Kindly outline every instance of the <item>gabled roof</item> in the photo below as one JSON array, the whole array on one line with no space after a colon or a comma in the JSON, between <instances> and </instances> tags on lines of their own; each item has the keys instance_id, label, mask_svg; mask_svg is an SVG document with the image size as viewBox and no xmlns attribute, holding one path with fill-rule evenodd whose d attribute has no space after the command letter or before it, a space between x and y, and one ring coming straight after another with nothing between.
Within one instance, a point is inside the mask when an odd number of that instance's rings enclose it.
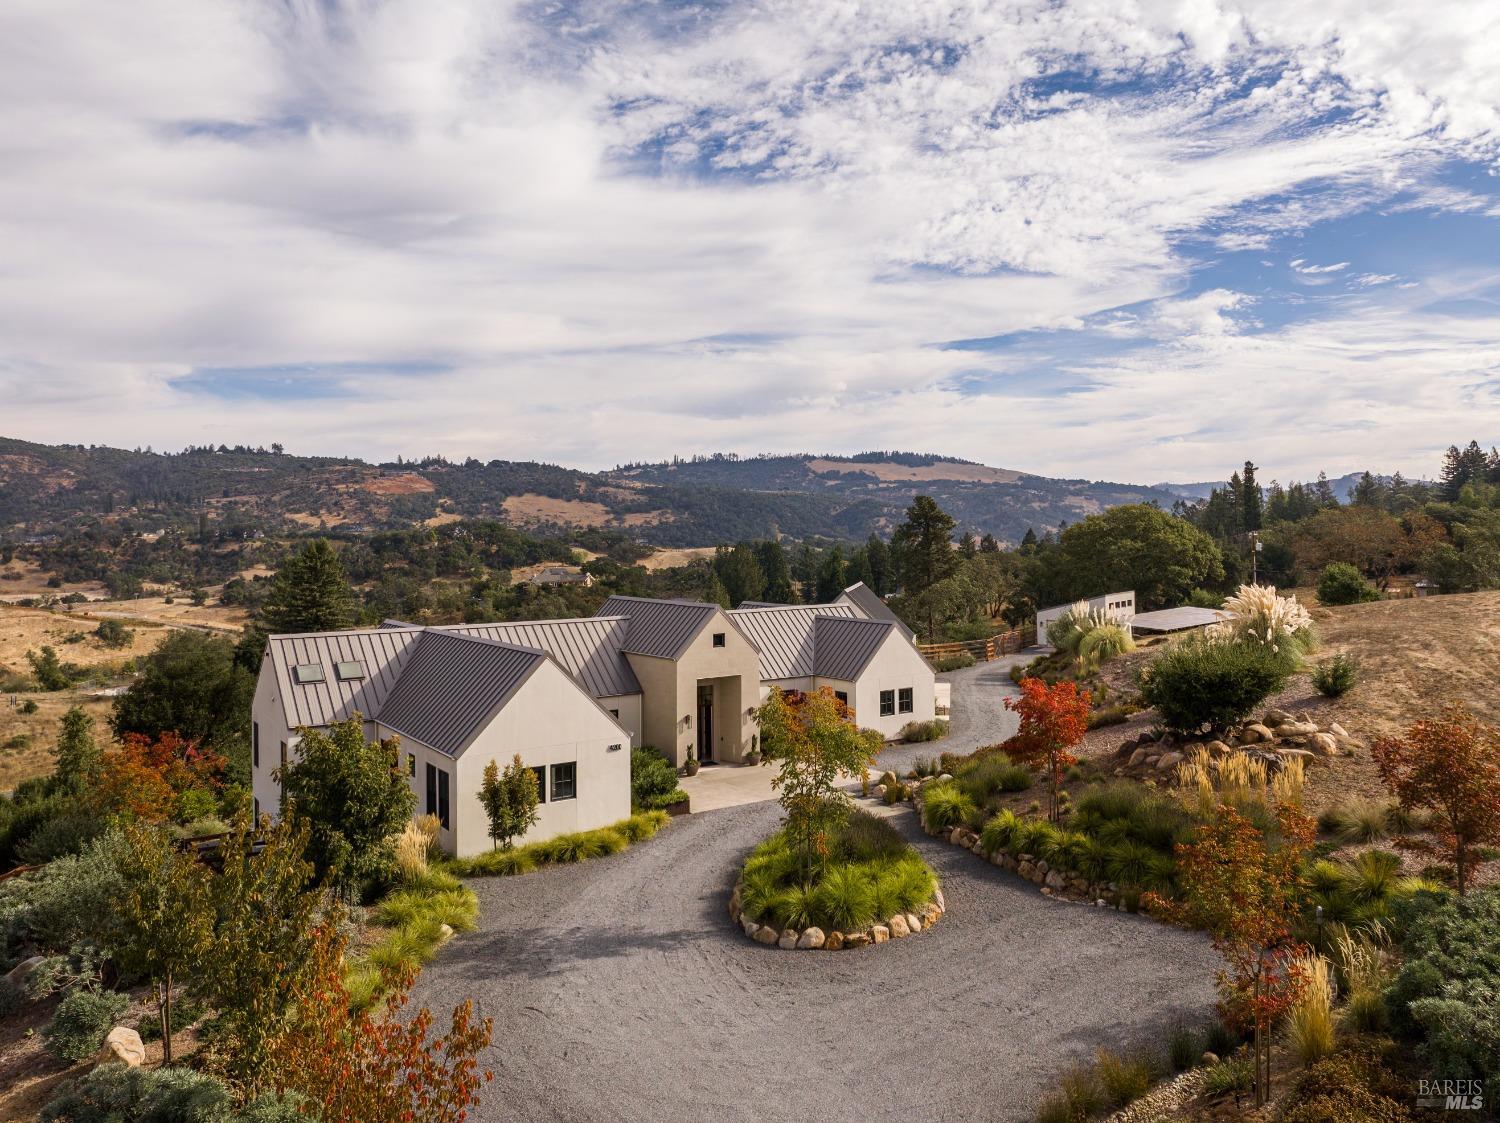
<instances>
[{"instance_id":1,"label":"gabled roof","mask_svg":"<svg viewBox=\"0 0 1500 1123\"><path fill-rule=\"evenodd\" d=\"M623 616L559 619L443 626L440 630L481 637L545 651L555 659L596 698L612 697L640 693L642 688L621 650L631 621Z\"/></svg>"},{"instance_id":2,"label":"gabled roof","mask_svg":"<svg viewBox=\"0 0 1500 1123\"><path fill-rule=\"evenodd\" d=\"M718 604L684 599L658 599L621 596L609 596L595 617L628 617L629 623L621 650L627 653L670 659L678 659L703 628L720 610Z\"/></svg>"},{"instance_id":3,"label":"gabled roof","mask_svg":"<svg viewBox=\"0 0 1500 1123\"><path fill-rule=\"evenodd\" d=\"M370 717L377 713L395 685L421 631L417 629L384 627L375 629L270 636L267 650L289 727L323 726L347 719L355 711ZM294 666L315 663L323 667L323 682L294 685L292 678ZM348 681L339 680L334 669L339 662L361 662L365 677Z\"/></svg>"},{"instance_id":4,"label":"gabled roof","mask_svg":"<svg viewBox=\"0 0 1500 1123\"><path fill-rule=\"evenodd\" d=\"M398 680L378 712L379 723L450 756L457 756L492 717L547 658L544 652L482 638L434 629L422 630Z\"/></svg>"},{"instance_id":5,"label":"gabled roof","mask_svg":"<svg viewBox=\"0 0 1500 1123\"><path fill-rule=\"evenodd\" d=\"M898 630L897 622L819 615L814 622L815 673L820 677L848 681L857 679L886 639Z\"/></svg>"},{"instance_id":6,"label":"gabled roof","mask_svg":"<svg viewBox=\"0 0 1500 1123\"><path fill-rule=\"evenodd\" d=\"M895 623L909 639L915 634L889 607L881 597L862 582L857 582L842 591L841 597L846 598L868 619Z\"/></svg>"},{"instance_id":7,"label":"gabled roof","mask_svg":"<svg viewBox=\"0 0 1500 1123\"><path fill-rule=\"evenodd\" d=\"M812 605L808 606L741 607L728 613L740 631L748 636L760 651L760 672L762 680L778 680L811 676L822 673L817 667L814 624L819 616L859 619L854 609L846 605Z\"/></svg>"}]
</instances>

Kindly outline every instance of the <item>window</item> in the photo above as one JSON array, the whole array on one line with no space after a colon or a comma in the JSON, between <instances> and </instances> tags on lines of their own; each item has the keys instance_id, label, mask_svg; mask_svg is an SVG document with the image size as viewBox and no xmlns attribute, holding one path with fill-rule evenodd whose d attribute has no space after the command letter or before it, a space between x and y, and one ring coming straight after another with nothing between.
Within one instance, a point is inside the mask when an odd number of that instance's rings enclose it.
<instances>
[{"instance_id":1,"label":"window","mask_svg":"<svg viewBox=\"0 0 1500 1123\"><path fill-rule=\"evenodd\" d=\"M341 681L356 681L365 679L365 668L363 663L358 661L336 662L335 670L337 679Z\"/></svg>"},{"instance_id":2,"label":"window","mask_svg":"<svg viewBox=\"0 0 1500 1123\"><path fill-rule=\"evenodd\" d=\"M894 690L881 690L879 696L879 710L880 716L891 716L895 714L896 710L896 696Z\"/></svg>"},{"instance_id":3,"label":"window","mask_svg":"<svg viewBox=\"0 0 1500 1123\"><path fill-rule=\"evenodd\" d=\"M907 688L901 688L898 693L898 709L900 713L912 713L914 706L913 689L909 687Z\"/></svg>"},{"instance_id":4,"label":"window","mask_svg":"<svg viewBox=\"0 0 1500 1123\"><path fill-rule=\"evenodd\" d=\"M547 802L546 768L543 766L535 766L531 768L536 777L537 783L538 800L539 804Z\"/></svg>"},{"instance_id":5,"label":"window","mask_svg":"<svg viewBox=\"0 0 1500 1123\"><path fill-rule=\"evenodd\" d=\"M302 685L325 682L325 674L323 666L317 663L295 665L293 669L293 678L295 683Z\"/></svg>"},{"instance_id":6,"label":"window","mask_svg":"<svg viewBox=\"0 0 1500 1123\"><path fill-rule=\"evenodd\" d=\"M426 767L426 812L437 816L443 829L450 829L450 799L449 774L429 763Z\"/></svg>"},{"instance_id":7,"label":"window","mask_svg":"<svg viewBox=\"0 0 1500 1123\"><path fill-rule=\"evenodd\" d=\"M715 648L722 648L726 646L726 633L713 633L712 638L712 646Z\"/></svg>"},{"instance_id":8,"label":"window","mask_svg":"<svg viewBox=\"0 0 1500 1123\"><path fill-rule=\"evenodd\" d=\"M258 722L252 722L252 763L253 767L258 769L260 757L259 750L259 729Z\"/></svg>"},{"instance_id":9,"label":"window","mask_svg":"<svg viewBox=\"0 0 1500 1123\"><path fill-rule=\"evenodd\" d=\"M576 762L552 764L552 775L552 795L553 801L572 799L576 797Z\"/></svg>"},{"instance_id":10,"label":"window","mask_svg":"<svg viewBox=\"0 0 1500 1123\"><path fill-rule=\"evenodd\" d=\"M280 743L280 766L284 771L288 763L288 744L285 740Z\"/></svg>"},{"instance_id":11,"label":"window","mask_svg":"<svg viewBox=\"0 0 1500 1123\"><path fill-rule=\"evenodd\" d=\"M834 694L836 700L847 707L848 705L848 691L835 691Z\"/></svg>"},{"instance_id":12,"label":"window","mask_svg":"<svg viewBox=\"0 0 1500 1123\"><path fill-rule=\"evenodd\" d=\"M254 798L253 801L253 815L255 821L258 825L260 817L260 804L258 798Z\"/></svg>"},{"instance_id":13,"label":"window","mask_svg":"<svg viewBox=\"0 0 1500 1123\"><path fill-rule=\"evenodd\" d=\"M618 719L620 715L619 709L613 708L608 711L613 718Z\"/></svg>"},{"instance_id":14,"label":"window","mask_svg":"<svg viewBox=\"0 0 1500 1123\"><path fill-rule=\"evenodd\" d=\"M408 752L406 755L407 773L408 777L415 777L417 773L417 759L415 754Z\"/></svg>"}]
</instances>

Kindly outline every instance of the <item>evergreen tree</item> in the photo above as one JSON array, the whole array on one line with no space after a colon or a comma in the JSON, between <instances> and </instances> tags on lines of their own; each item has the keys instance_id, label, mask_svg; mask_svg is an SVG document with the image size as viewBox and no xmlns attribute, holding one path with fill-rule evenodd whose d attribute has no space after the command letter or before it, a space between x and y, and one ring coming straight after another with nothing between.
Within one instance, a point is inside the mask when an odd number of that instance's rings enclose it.
<instances>
[{"instance_id":1,"label":"evergreen tree","mask_svg":"<svg viewBox=\"0 0 1500 1123\"><path fill-rule=\"evenodd\" d=\"M1335 507L1339 505L1338 500L1324 471L1320 471L1314 486L1313 497L1319 507Z\"/></svg>"},{"instance_id":2,"label":"evergreen tree","mask_svg":"<svg viewBox=\"0 0 1500 1123\"><path fill-rule=\"evenodd\" d=\"M521 837L536 823L538 816L539 794L536 774L524 764L519 754L515 754L513 760L502 773L496 761L492 759L484 768L481 788L478 797L485 811L492 843L497 848L510 849L514 839Z\"/></svg>"},{"instance_id":3,"label":"evergreen tree","mask_svg":"<svg viewBox=\"0 0 1500 1123\"><path fill-rule=\"evenodd\" d=\"M353 621L353 593L337 554L325 539L316 539L292 557L277 571L263 611L266 626L272 634L333 631L349 628Z\"/></svg>"},{"instance_id":4,"label":"evergreen tree","mask_svg":"<svg viewBox=\"0 0 1500 1123\"><path fill-rule=\"evenodd\" d=\"M835 599L849 584L846 578L846 566L841 548L836 546L825 553L818 569L815 596L817 603L828 603Z\"/></svg>"},{"instance_id":5,"label":"evergreen tree","mask_svg":"<svg viewBox=\"0 0 1500 1123\"><path fill-rule=\"evenodd\" d=\"M969 530L965 530L959 541L958 548L961 555L965 558L972 558L978 553L978 545L975 535Z\"/></svg>"},{"instance_id":6,"label":"evergreen tree","mask_svg":"<svg viewBox=\"0 0 1500 1123\"><path fill-rule=\"evenodd\" d=\"M772 538L756 543L755 550L758 563L764 579L764 599L777 603L794 603L799 599L785 552L780 542Z\"/></svg>"},{"instance_id":7,"label":"evergreen tree","mask_svg":"<svg viewBox=\"0 0 1500 1123\"><path fill-rule=\"evenodd\" d=\"M1256 479L1257 467L1248 459L1244 464L1240 499L1242 529L1248 532L1260 530L1262 525L1263 507L1263 497Z\"/></svg>"},{"instance_id":8,"label":"evergreen tree","mask_svg":"<svg viewBox=\"0 0 1500 1123\"><path fill-rule=\"evenodd\" d=\"M745 600L760 600L765 590L766 581L753 548L748 542L741 542L732 548L720 546L716 553L714 565L715 571L725 590L731 607L736 607Z\"/></svg>"},{"instance_id":9,"label":"evergreen tree","mask_svg":"<svg viewBox=\"0 0 1500 1123\"><path fill-rule=\"evenodd\" d=\"M53 785L56 789L76 794L86 791L99 779L104 754L93 736L94 719L78 706L74 706L65 713L57 746Z\"/></svg>"},{"instance_id":10,"label":"evergreen tree","mask_svg":"<svg viewBox=\"0 0 1500 1123\"><path fill-rule=\"evenodd\" d=\"M1358 506L1379 507L1383 506L1383 490L1378 480L1369 471L1365 471L1355 485L1350 494L1351 503Z\"/></svg>"},{"instance_id":11,"label":"evergreen tree","mask_svg":"<svg viewBox=\"0 0 1500 1123\"><path fill-rule=\"evenodd\" d=\"M919 594L951 574L959 563L951 546L951 534L956 522L930 496L918 495L907 511L907 519L894 533L891 546L898 561L903 589L907 594Z\"/></svg>"},{"instance_id":12,"label":"evergreen tree","mask_svg":"<svg viewBox=\"0 0 1500 1123\"><path fill-rule=\"evenodd\" d=\"M731 607L729 596L722 582L716 573L710 570L708 580L704 593L704 600L710 603L717 604L721 607L727 609Z\"/></svg>"},{"instance_id":13,"label":"evergreen tree","mask_svg":"<svg viewBox=\"0 0 1500 1123\"><path fill-rule=\"evenodd\" d=\"M1033 553L1038 545L1038 537L1034 528L1029 527L1022 539L1020 545L1020 552L1025 553Z\"/></svg>"},{"instance_id":14,"label":"evergreen tree","mask_svg":"<svg viewBox=\"0 0 1500 1123\"><path fill-rule=\"evenodd\" d=\"M980 540L979 549L980 553L993 554L1000 552L1000 546L998 541L992 533L986 532Z\"/></svg>"},{"instance_id":15,"label":"evergreen tree","mask_svg":"<svg viewBox=\"0 0 1500 1123\"><path fill-rule=\"evenodd\" d=\"M815 602L817 597L818 556L811 546L804 542L799 548L792 566L792 575L798 586L800 598L803 602Z\"/></svg>"},{"instance_id":16,"label":"evergreen tree","mask_svg":"<svg viewBox=\"0 0 1500 1123\"><path fill-rule=\"evenodd\" d=\"M884 595L892 591L892 576L889 549L884 541L873 532L866 541L865 548L871 575L870 588L879 595Z\"/></svg>"}]
</instances>

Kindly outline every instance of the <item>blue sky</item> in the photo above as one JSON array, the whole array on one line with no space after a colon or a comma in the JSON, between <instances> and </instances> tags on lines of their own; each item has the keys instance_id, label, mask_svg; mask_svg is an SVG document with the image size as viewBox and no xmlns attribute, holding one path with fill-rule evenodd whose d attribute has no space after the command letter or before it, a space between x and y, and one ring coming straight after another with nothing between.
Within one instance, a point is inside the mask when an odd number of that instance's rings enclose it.
<instances>
[{"instance_id":1,"label":"blue sky","mask_svg":"<svg viewBox=\"0 0 1500 1123\"><path fill-rule=\"evenodd\" d=\"M298 0L279 6L22 0L0 12L0 240L0 433L39 440L154 445L279 442L306 453L538 459L590 467L693 452L932 450L1041 474L1141 481L1220 478L1248 456L1282 479L1369 468L1430 475L1448 443L1500 438L1500 7L1447 0L1416 7L1379 0L1238 0L950 4L935 0L782 0L749 4L531 3Z\"/></svg>"}]
</instances>

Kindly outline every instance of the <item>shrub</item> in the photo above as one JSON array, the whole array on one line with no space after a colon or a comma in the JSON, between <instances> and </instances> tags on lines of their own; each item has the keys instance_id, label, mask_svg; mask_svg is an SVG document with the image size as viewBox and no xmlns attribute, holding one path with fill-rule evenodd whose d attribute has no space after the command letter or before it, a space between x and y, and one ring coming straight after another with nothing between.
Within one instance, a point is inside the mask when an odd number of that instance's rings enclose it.
<instances>
[{"instance_id":1,"label":"shrub","mask_svg":"<svg viewBox=\"0 0 1500 1123\"><path fill-rule=\"evenodd\" d=\"M1248 716L1263 700L1282 687L1290 670L1288 664L1272 646L1242 642L1190 639L1169 647L1140 677L1141 697L1146 704L1155 708L1166 726L1181 733L1228 728Z\"/></svg>"},{"instance_id":2,"label":"shrub","mask_svg":"<svg viewBox=\"0 0 1500 1123\"><path fill-rule=\"evenodd\" d=\"M630 844L650 838L671 820L665 811L650 810L638 813L627 819L597 830L563 835L507 850L491 850L472 857L448 860L445 865L448 872L462 876L505 876L529 872L539 865L571 863L618 852Z\"/></svg>"},{"instance_id":3,"label":"shrub","mask_svg":"<svg viewBox=\"0 0 1500 1123\"><path fill-rule=\"evenodd\" d=\"M1127 781L1115 781L1091 789L1078 801L1077 812L1080 817L1087 817L1099 822L1127 818L1148 795L1148 791L1141 785Z\"/></svg>"},{"instance_id":4,"label":"shrub","mask_svg":"<svg viewBox=\"0 0 1500 1123\"><path fill-rule=\"evenodd\" d=\"M886 806L892 806L905 800L909 794L907 787L901 781L895 781L885 784L882 799Z\"/></svg>"},{"instance_id":5,"label":"shrub","mask_svg":"<svg viewBox=\"0 0 1500 1123\"><path fill-rule=\"evenodd\" d=\"M1171 1030L1168 1037L1167 1054L1170 1065L1175 1072L1181 1072L1195 1066L1203 1052L1197 1034L1189 1027L1178 1025Z\"/></svg>"},{"instance_id":6,"label":"shrub","mask_svg":"<svg viewBox=\"0 0 1500 1123\"><path fill-rule=\"evenodd\" d=\"M1126 703L1120 703L1091 711L1088 720L1088 727L1090 730L1125 723L1130 717L1136 711L1134 707Z\"/></svg>"},{"instance_id":7,"label":"shrub","mask_svg":"<svg viewBox=\"0 0 1500 1123\"><path fill-rule=\"evenodd\" d=\"M639 805L640 809L650 811L663 811L690 798L689 793L679 787L668 792L647 797Z\"/></svg>"},{"instance_id":8,"label":"shrub","mask_svg":"<svg viewBox=\"0 0 1500 1123\"><path fill-rule=\"evenodd\" d=\"M101 643L110 648L122 648L130 646L134 639L135 632L116 619L103 619L99 624L94 633Z\"/></svg>"},{"instance_id":9,"label":"shrub","mask_svg":"<svg viewBox=\"0 0 1500 1123\"><path fill-rule=\"evenodd\" d=\"M1205 1068L1201 1089L1204 1095L1212 1097L1232 1093L1242 1094L1250 1089L1254 1080L1253 1060L1247 1056L1224 1059Z\"/></svg>"},{"instance_id":10,"label":"shrub","mask_svg":"<svg viewBox=\"0 0 1500 1123\"><path fill-rule=\"evenodd\" d=\"M978 803L982 803L998 792L1013 793L1029 789L1035 783L1035 775L1028 767L1013 762L1004 753L992 753L967 759L954 774L957 785Z\"/></svg>"},{"instance_id":11,"label":"shrub","mask_svg":"<svg viewBox=\"0 0 1500 1123\"><path fill-rule=\"evenodd\" d=\"M68 993L59 1004L45 1030L47 1050L63 1061L77 1062L92 1056L100 1050L106 1035L128 1008L128 996L116 992L81 988Z\"/></svg>"},{"instance_id":12,"label":"shrub","mask_svg":"<svg viewBox=\"0 0 1500 1123\"><path fill-rule=\"evenodd\" d=\"M967 651L961 651L938 657L930 661L934 671L939 673L967 668L975 665L977 661L975 656Z\"/></svg>"},{"instance_id":13,"label":"shrub","mask_svg":"<svg viewBox=\"0 0 1500 1123\"><path fill-rule=\"evenodd\" d=\"M1299 1077L1284 1099L1277 1123L1328 1123L1332 1121L1357 1120L1372 1123L1405 1123L1412 1118L1409 1109L1412 1085L1392 1070L1396 1059L1389 1040L1364 1038L1319 1061Z\"/></svg>"},{"instance_id":14,"label":"shrub","mask_svg":"<svg viewBox=\"0 0 1500 1123\"><path fill-rule=\"evenodd\" d=\"M7 1017L19 1009L26 1001L25 993L7 978L0 977L0 1019Z\"/></svg>"},{"instance_id":15,"label":"shrub","mask_svg":"<svg viewBox=\"0 0 1500 1123\"><path fill-rule=\"evenodd\" d=\"M427 843L425 834L415 822L409 822L397 837L394 847L394 857L398 873L402 881L409 884L422 878L428 870Z\"/></svg>"},{"instance_id":16,"label":"shrub","mask_svg":"<svg viewBox=\"0 0 1500 1123\"><path fill-rule=\"evenodd\" d=\"M1359 664L1356 658L1344 653L1339 653L1318 663L1312 674L1312 682L1319 693L1326 697L1337 698L1348 692L1356 685L1359 675Z\"/></svg>"},{"instance_id":17,"label":"shrub","mask_svg":"<svg viewBox=\"0 0 1500 1123\"><path fill-rule=\"evenodd\" d=\"M1315 646L1316 639L1311 617L1294 596L1278 596L1273 586L1241 585L1235 593L1224 601L1222 608L1228 615L1227 619L1209 629L1210 639L1231 639L1254 646L1263 646L1283 659L1289 666L1293 666Z\"/></svg>"},{"instance_id":18,"label":"shrub","mask_svg":"<svg viewBox=\"0 0 1500 1123\"><path fill-rule=\"evenodd\" d=\"M68 1082L39 1115L43 1121L59 1120L68 1123L115 1123L122 1120L138 1120L156 1123L239 1123L243 1119L267 1120L266 1115L235 1116L231 1091L226 1084L212 1076L181 1067L150 1069L128 1067L117 1062L99 1066L78 1080Z\"/></svg>"},{"instance_id":19,"label":"shrub","mask_svg":"<svg viewBox=\"0 0 1500 1123\"><path fill-rule=\"evenodd\" d=\"M1345 562L1332 562L1322 570L1317 583L1317 596L1322 605L1337 606L1375 601L1382 599L1379 591L1369 583L1355 566Z\"/></svg>"},{"instance_id":20,"label":"shrub","mask_svg":"<svg viewBox=\"0 0 1500 1123\"><path fill-rule=\"evenodd\" d=\"M923 823L929 830L944 830L962 824L976 814L977 808L973 798L954 782L946 781L928 785L923 794Z\"/></svg>"},{"instance_id":21,"label":"shrub","mask_svg":"<svg viewBox=\"0 0 1500 1123\"><path fill-rule=\"evenodd\" d=\"M1319 955L1313 954L1302 958L1300 962L1304 980L1303 990L1286 1015L1286 1032L1288 1044L1293 1054L1306 1068L1332 1053L1334 1044L1333 991L1328 961Z\"/></svg>"},{"instance_id":22,"label":"shrub","mask_svg":"<svg viewBox=\"0 0 1500 1123\"><path fill-rule=\"evenodd\" d=\"M1101 1050L1096 1057L1095 1074L1109 1106L1113 1108L1123 1107L1144 1095L1161 1075L1161 1065L1155 1057L1145 1052L1122 1056L1108 1050Z\"/></svg>"},{"instance_id":23,"label":"shrub","mask_svg":"<svg viewBox=\"0 0 1500 1123\"><path fill-rule=\"evenodd\" d=\"M32 699L25 699L20 704L18 708L20 713L24 715L32 715L37 713L39 709L38 703Z\"/></svg>"},{"instance_id":24,"label":"shrub","mask_svg":"<svg viewBox=\"0 0 1500 1123\"><path fill-rule=\"evenodd\" d=\"M1078 648L1080 661L1086 668L1097 668L1104 662L1133 650L1135 645L1128 628L1116 623L1109 623L1093 628L1084 635Z\"/></svg>"},{"instance_id":25,"label":"shrub","mask_svg":"<svg viewBox=\"0 0 1500 1123\"><path fill-rule=\"evenodd\" d=\"M196 1023L204 1015L205 1009L201 1004L189 998L179 995L173 1002L170 1013L173 1036ZM137 1023L137 1031L144 1042L158 1040L162 1037L161 1020L157 1012L150 1012Z\"/></svg>"},{"instance_id":26,"label":"shrub","mask_svg":"<svg viewBox=\"0 0 1500 1123\"><path fill-rule=\"evenodd\" d=\"M1353 797L1323 812L1319 817L1319 826L1343 843L1370 843L1385 838L1390 832L1392 803L1361 797Z\"/></svg>"},{"instance_id":27,"label":"shrub","mask_svg":"<svg viewBox=\"0 0 1500 1123\"><path fill-rule=\"evenodd\" d=\"M835 866L827 871L816 890L814 898L814 912L829 923L834 929L851 931L866 927L875 920L877 900L874 883L861 872L847 866Z\"/></svg>"},{"instance_id":28,"label":"shrub","mask_svg":"<svg viewBox=\"0 0 1500 1123\"><path fill-rule=\"evenodd\" d=\"M78 812L64 814L47 820L16 848L16 855L23 864L42 866L58 858L81 853L108 829L106 822L96 815Z\"/></svg>"},{"instance_id":29,"label":"shrub","mask_svg":"<svg viewBox=\"0 0 1500 1123\"><path fill-rule=\"evenodd\" d=\"M1203 1044L1204 1051L1212 1053L1222 1059L1230 1056L1241 1043L1241 1039L1224 1021L1215 1019L1204 1027Z\"/></svg>"},{"instance_id":30,"label":"shrub","mask_svg":"<svg viewBox=\"0 0 1500 1123\"><path fill-rule=\"evenodd\" d=\"M923 722L910 722L903 726L900 732L900 739L905 742L914 743L923 743L938 740L946 736L948 732L948 722L936 719Z\"/></svg>"},{"instance_id":31,"label":"shrub","mask_svg":"<svg viewBox=\"0 0 1500 1123\"><path fill-rule=\"evenodd\" d=\"M991 855L1001 851L1008 850L1017 827L1021 821L1012 810L1005 809L992 816L985 824L980 833L981 843L986 854Z\"/></svg>"},{"instance_id":32,"label":"shrub","mask_svg":"<svg viewBox=\"0 0 1500 1123\"><path fill-rule=\"evenodd\" d=\"M908 847L898 830L888 821L857 810L849 815L834 843L832 851L837 860L859 862L877 859L895 859L905 853Z\"/></svg>"},{"instance_id":33,"label":"shrub","mask_svg":"<svg viewBox=\"0 0 1500 1123\"><path fill-rule=\"evenodd\" d=\"M631 788L633 805L639 807L660 806L647 802L672 793L678 788L677 772L670 762L655 749L650 747L638 747L631 750Z\"/></svg>"}]
</instances>

